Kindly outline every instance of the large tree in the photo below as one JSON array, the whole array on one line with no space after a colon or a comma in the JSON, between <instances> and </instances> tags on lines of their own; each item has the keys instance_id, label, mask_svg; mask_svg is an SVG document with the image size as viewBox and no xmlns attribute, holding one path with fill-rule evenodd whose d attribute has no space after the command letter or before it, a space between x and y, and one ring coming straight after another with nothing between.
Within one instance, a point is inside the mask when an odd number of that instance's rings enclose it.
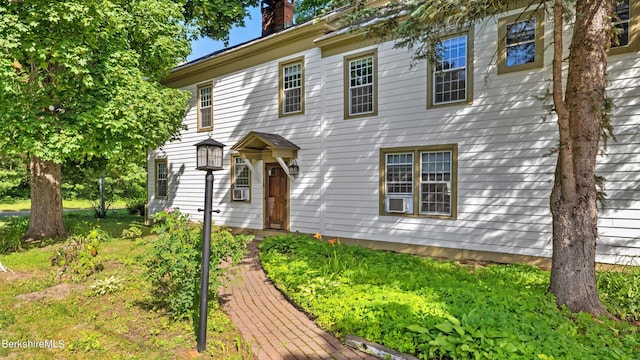
<instances>
[{"instance_id":1,"label":"large tree","mask_svg":"<svg viewBox=\"0 0 640 360\"><path fill-rule=\"evenodd\" d=\"M531 9L546 8L553 21L552 97L558 128L557 167L550 201L553 229L553 252L550 290L556 297L558 305L564 305L573 311L584 311L595 315L608 314L599 298L596 285L595 254L597 235L597 203L599 196L595 167L601 139L612 135L608 117L611 105L605 94L607 56L612 40L612 24L614 0L580 0L568 2L561 0L546 2L538 0L520 1L494 0L419 0L394 2L376 6L367 1L352 3L355 9L346 21L353 27L365 20L380 19L364 31L369 35L383 39L396 39L396 46L414 49L415 59L438 60L438 45L441 39L453 31L469 28L478 21L511 9ZM565 35L572 36L567 54L562 42ZM568 67L563 71L563 63L568 58Z\"/></svg>"},{"instance_id":2,"label":"large tree","mask_svg":"<svg viewBox=\"0 0 640 360\"><path fill-rule=\"evenodd\" d=\"M242 25L247 6L256 4L258 0L234 0L222 2L214 0L11 0L0 4L0 138L10 140L0 142L0 154L22 153L29 157L31 178L31 218L29 230L25 237L31 239L65 236L67 232L62 219L61 184L61 164L68 160L125 158L158 146L179 134L187 104L188 94L164 87L159 82L171 68L186 58L190 50L188 39L203 35L224 39L233 24Z\"/></svg>"}]
</instances>

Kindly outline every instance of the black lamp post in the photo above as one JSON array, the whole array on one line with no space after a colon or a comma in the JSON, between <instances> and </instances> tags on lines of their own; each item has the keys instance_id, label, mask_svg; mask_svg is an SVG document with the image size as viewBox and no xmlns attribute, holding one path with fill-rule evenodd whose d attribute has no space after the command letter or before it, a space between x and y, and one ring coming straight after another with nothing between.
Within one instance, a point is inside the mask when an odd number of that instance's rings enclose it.
<instances>
[{"instance_id":1,"label":"black lamp post","mask_svg":"<svg viewBox=\"0 0 640 360\"><path fill-rule=\"evenodd\" d=\"M210 260L211 230L212 197L213 183L213 171L218 171L223 169L222 165L223 161L223 147L226 146L210 138L195 144L197 151L197 170L207 170L205 178L205 208L197 211L204 211L204 234L202 252L201 279L200 284L199 325L197 343L197 348L198 352L203 352L206 347L206 334L208 310L209 270ZM215 211L219 213L220 209Z\"/></svg>"}]
</instances>

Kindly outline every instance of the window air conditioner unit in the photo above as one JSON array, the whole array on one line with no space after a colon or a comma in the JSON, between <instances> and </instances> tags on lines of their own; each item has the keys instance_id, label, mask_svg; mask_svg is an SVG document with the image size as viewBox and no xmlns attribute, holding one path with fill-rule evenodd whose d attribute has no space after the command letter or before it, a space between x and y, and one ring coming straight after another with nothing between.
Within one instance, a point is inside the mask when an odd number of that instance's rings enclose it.
<instances>
[{"instance_id":1,"label":"window air conditioner unit","mask_svg":"<svg viewBox=\"0 0 640 360\"><path fill-rule=\"evenodd\" d=\"M234 189L233 192L233 200L248 200L249 198L249 189Z\"/></svg>"},{"instance_id":2,"label":"window air conditioner unit","mask_svg":"<svg viewBox=\"0 0 640 360\"><path fill-rule=\"evenodd\" d=\"M399 213L406 213L407 211L407 199L405 198L388 198L387 201L387 208L388 212Z\"/></svg>"}]
</instances>

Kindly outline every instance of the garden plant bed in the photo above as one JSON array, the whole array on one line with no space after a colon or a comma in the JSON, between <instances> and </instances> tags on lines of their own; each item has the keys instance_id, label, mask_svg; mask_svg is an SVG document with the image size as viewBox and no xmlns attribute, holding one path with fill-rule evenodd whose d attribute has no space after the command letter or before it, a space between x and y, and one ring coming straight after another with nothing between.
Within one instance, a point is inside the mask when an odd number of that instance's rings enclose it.
<instances>
[{"instance_id":1,"label":"garden plant bed","mask_svg":"<svg viewBox=\"0 0 640 360\"><path fill-rule=\"evenodd\" d=\"M0 338L12 343L53 341L56 346L51 348L27 347L0 347L0 359L144 359L191 358L196 347L195 325L189 320L172 320L152 296L149 282L144 277L145 268L141 259L150 251L154 237L148 235L149 229L141 229L142 237L109 239L101 242L96 258L102 266L101 270L86 276L70 275L61 272L59 266L52 266L52 256L63 243L41 244L42 248L36 248L0 255L0 261L9 271L0 273ZM236 327L212 298L208 320L208 344L204 358L227 359L253 359L250 346L244 342ZM122 216L99 220L71 215L68 219L72 231L90 231L99 222L112 234L119 234L131 224L140 224L143 218Z\"/></svg>"},{"instance_id":2,"label":"garden plant bed","mask_svg":"<svg viewBox=\"0 0 640 360\"><path fill-rule=\"evenodd\" d=\"M569 358L592 359L637 359L640 352L640 338L637 327L630 323L638 320L640 272L637 268L623 273L599 273L600 294L610 311L625 320L594 319L583 313L573 314L556 306L554 297L548 293L549 272L532 266L493 264L479 266L461 265L452 261L437 260L343 245L335 238L325 242L298 234L267 238L260 244L261 260L269 278L297 304L313 316L319 325L342 339L347 335L352 334L367 340L422 359L464 359L483 358L556 359Z\"/></svg>"}]
</instances>

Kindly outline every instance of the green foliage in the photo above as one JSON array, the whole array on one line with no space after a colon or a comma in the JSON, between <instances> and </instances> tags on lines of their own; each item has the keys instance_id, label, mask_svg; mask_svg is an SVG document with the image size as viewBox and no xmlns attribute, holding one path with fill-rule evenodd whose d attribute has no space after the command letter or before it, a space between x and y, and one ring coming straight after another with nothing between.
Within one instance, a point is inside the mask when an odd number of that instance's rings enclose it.
<instances>
[{"instance_id":1,"label":"green foliage","mask_svg":"<svg viewBox=\"0 0 640 360\"><path fill-rule=\"evenodd\" d=\"M10 217L6 219L6 223L0 229L0 254L4 254L16 251L22 249L22 244L21 237L25 234L29 227L29 218L25 216L19 216L17 217Z\"/></svg>"},{"instance_id":2,"label":"green foliage","mask_svg":"<svg viewBox=\"0 0 640 360\"><path fill-rule=\"evenodd\" d=\"M384 2L372 7L370 1L332 0L332 7L337 7L345 5L353 5L355 10L345 15L342 21L347 25L364 32L366 36L385 40L396 40L396 47L409 49L414 52L414 60L428 59L434 62L439 56L441 39L450 35L452 31L458 31L469 28L480 20L498 13L517 8L517 2L511 1L489 0L455 0L433 1L398 1ZM374 26L360 27L361 23L376 18L385 20L379 21ZM538 2L532 2L530 9L538 7Z\"/></svg>"},{"instance_id":3,"label":"green foliage","mask_svg":"<svg viewBox=\"0 0 640 360\"><path fill-rule=\"evenodd\" d=\"M205 36L220 40L228 41L228 34L232 26L244 27L245 23L244 20L249 15L248 8L258 6L259 0L234 0L222 2L217 0L191 0L185 2L183 13L187 24L192 33L192 37Z\"/></svg>"},{"instance_id":4,"label":"green foliage","mask_svg":"<svg viewBox=\"0 0 640 360\"><path fill-rule=\"evenodd\" d=\"M142 243L116 239L102 243L98 257L103 259L105 269L95 277L87 278L79 284L62 286L68 289L76 289L61 299L30 302L20 298L16 295L44 291L60 282L51 276L50 251L34 248L0 257L1 262L16 273L0 274L0 337L13 341L33 339L58 339L64 341L64 348L53 349L41 348L0 348L0 359L154 359L185 358L185 349L195 348L196 339L191 321L173 322L166 315L152 310L153 299L150 295L148 283L143 277L143 267L136 257L147 252L155 237L149 237ZM209 309L207 356L212 359L253 359L250 344L242 342L238 345L240 334L226 314L220 309ZM90 287L98 279L110 278L111 274L121 279L124 286L119 291L94 297ZM138 224L139 218L127 215L117 218L124 228ZM90 218L91 222L103 224L111 219L99 220Z\"/></svg>"},{"instance_id":5,"label":"green foliage","mask_svg":"<svg viewBox=\"0 0 640 360\"><path fill-rule=\"evenodd\" d=\"M570 315L568 311L557 309L553 295L547 293L549 274L537 268L523 265L488 265L462 266L455 263L323 242L304 236L267 237L260 245L260 256L269 278L291 298L316 318L316 322L339 336L353 334L423 359L532 359L536 358L631 359L640 352L640 342L637 328L605 319L594 320L587 314ZM339 266L330 265L338 260Z\"/></svg>"},{"instance_id":6,"label":"green foliage","mask_svg":"<svg viewBox=\"0 0 640 360\"><path fill-rule=\"evenodd\" d=\"M71 353L76 353L80 352L89 353L102 352L105 350L103 346L100 341L100 336L98 333L86 331L80 332L80 338L69 344L68 349Z\"/></svg>"},{"instance_id":7,"label":"green foliage","mask_svg":"<svg viewBox=\"0 0 640 360\"><path fill-rule=\"evenodd\" d=\"M22 168L18 168L15 170L0 169L0 199L4 202L12 201L14 199L23 199L29 197L29 181L28 176Z\"/></svg>"},{"instance_id":8,"label":"green foliage","mask_svg":"<svg viewBox=\"0 0 640 360\"><path fill-rule=\"evenodd\" d=\"M97 258L101 243L111 240L109 234L99 228L95 228L85 234L77 234L71 235L63 245L57 246L51 258L51 265L57 268L56 274L58 278L68 278L75 281L82 280L97 272L101 271L104 267L100 259Z\"/></svg>"},{"instance_id":9,"label":"green foliage","mask_svg":"<svg viewBox=\"0 0 640 360\"><path fill-rule=\"evenodd\" d=\"M36 0L1 2L0 8L0 110L0 155L27 154L35 161L51 161L59 165L69 160L82 162L100 158L108 160L128 159L177 138L185 127L182 123L190 92L165 87L160 80L189 53L186 23L199 15L215 15L217 9L229 9L227 3L205 1L205 7L184 18L185 7L193 2L166 0L153 1L95 0L77 0L55 1ZM50 217L42 220L52 222L62 216L59 209L51 209ZM49 188L43 187L37 191L59 193L61 187ZM209 21L225 25L222 17L213 16ZM55 228L49 235L58 235L65 231ZM40 226L42 230L55 227Z\"/></svg>"},{"instance_id":10,"label":"green foliage","mask_svg":"<svg viewBox=\"0 0 640 360\"><path fill-rule=\"evenodd\" d=\"M124 285L122 279L115 276L111 276L102 280L97 280L91 287L91 291L92 289L94 295L102 295L114 293L122 289Z\"/></svg>"},{"instance_id":11,"label":"green foliage","mask_svg":"<svg viewBox=\"0 0 640 360\"><path fill-rule=\"evenodd\" d=\"M152 231L159 236L153 243L152 248L143 260L147 268L145 277L151 282L153 289L153 295L158 301L161 307L166 308L169 316L175 320L183 319L193 315L197 307L197 301L199 297L199 285L202 254L202 225L189 221L188 216L178 210L156 213L154 217L155 225ZM252 238L241 235L234 236L228 229L217 227L212 230L211 242L210 275L209 290L211 294L210 299L217 299L217 290L229 268L220 268L221 262L237 263L242 257L246 250L246 243Z\"/></svg>"},{"instance_id":12,"label":"green foliage","mask_svg":"<svg viewBox=\"0 0 640 360\"><path fill-rule=\"evenodd\" d=\"M107 161L106 159L99 158L83 161L68 161L64 163L62 169L65 182L62 186L64 199L92 199L96 201L99 199L99 180L104 171L104 194L106 202L123 199L131 201L144 203L146 199L146 178L147 174L145 166L146 158L137 154L133 156L128 156ZM144 155L145 151L139 154Z\"/></svg>"},{"instance_id":13,"label":"green foliage","mask_svg":"<svg viewBox=\"0 0 640 360\"><path fill-rule=\"evenodd\" d=\"M136 214L141 216L145 216L145 200L137 199L130 199L130 201L126 203L126 207L129 214Z\"/></svg>"},{"instance_id":14,"label":"green foliage","mask_svg":"<svg viewBox=\"0 0 640 360\"><path fill-rule=\"evenodd\" d=\"M621 272L616 272L610 271L598 273L598 289L601 298L611 313L623 319L640 322L640 269L636 268L626 268Z\"/></svg>"},{"instance_id":15,"label":"green foliage","mask_svg":"<svg viewBox=\"0 0 640 360\"><path fill-rule=\"evenodd\" d=\"M330 4L332 0L303 0L301 1L296 1L294 11L295 22L299 24L312 19L321 14Z\"/></svg>"},{"instance_id":16,"label":"green foliage","mask_svg":"<svg viewBox=\"0 0 640 360\"><path fill-rule=\"evenodd\" d=\"M132 240L136 240L141 238L143 233L142 234L142 229L138 226L134 225L131 225L128 229L124 229L120 237L123 239Z\"/></svg>"},{"instance_id":17,"label":"green foliage","mask_svg":"<svg viewBox=\"0 0 640 360\"><path fill-rule=\"evenodd\" d=\"M38 1L16 1L0 7L0 37L4 51L0 55L0 105L5 110L0 115L0 136L16 141L0 142L0 154L6 150L21 152L60 163L67 159L90 159L97 156L108 158L126 157L130 152L138 153L159 145L179 132L188 94L164 87L156 82L189 53L181 18L181 6L173 1L144 2L140 1L75 1L60 2Z\"/></svg>"},{"instance_id":18,"label":"green foliage","mask_svg":"<svg viewBox=\"0 0 640 360\"><path fill-rule=\"evenodd\" d=\"M14 323L15 323L16 320L14 315L10 312L5 310L0 310L0 328L6 328L10 325Z\"/></svg>"}]
</instances>

